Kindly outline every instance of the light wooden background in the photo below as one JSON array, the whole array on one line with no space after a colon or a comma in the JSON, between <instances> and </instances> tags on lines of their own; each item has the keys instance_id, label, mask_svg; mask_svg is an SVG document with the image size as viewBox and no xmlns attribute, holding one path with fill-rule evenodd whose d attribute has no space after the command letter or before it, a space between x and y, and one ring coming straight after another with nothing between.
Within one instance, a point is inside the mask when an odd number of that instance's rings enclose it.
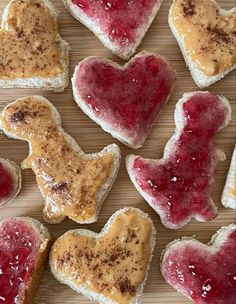
<instances>
[{"instance_id":1,"label":"light wooden background","mask_svg":"<svg viewBox=\"0 0 236 304\"><path fill-rule=\"evenodd\" d=\"M235 118L231 121L229 126L220 132L216 138L217 145L225 151L227 158L225 162L219 163L216 177L216 181L213 198L219 209L219 215L213 222L201 223L193 221L186 226L176 231L164 228L160 222L158 215L152 210L134 188L128 177L125 167L124 157L133 151L115 140L87 117L77 106L73 99L70 85L63 93L51 93L34 90L12 90L0 89L0 107L4 107L9 102L17 98L35 94L43 95L51 101L61 113L64 129L74 137L85 152L93 152L101 150L105 145L115 142L122 148L122 165L117 179L108 197L104 203L97 223L85 226L79 225L69 220L57 225L46 225L54 238L73 228L87 228L98 232L115 210L127 206L133 206L138 207L149 213L153 220L157 230L157 244L143 298L141 303L160 304L186 304L192 302L180 295L164 281L160 273L159 264L160 253L166 244L178 237L195 235L201 242L208 242L212 234L223 225L227 225L235 221L235 214L233 210L225 209L220 202L221 195L236 137L235 130ZM170 100L156 121L155 125L143 148L138 151L143 157L156 158L161 158L165 144L174 131L173 117L175 104L184 92L190 92L198 89L185 66L183 59L176 42L171 33L167 21L168 11L171 1L164 0L161 9L138 50L146 50L155 52L167 57L177 72L178 81L174 92ZM88 56L95 55L103 56L121 62L117 57L111 54L90 31L78 22L67 12L59 0L52 1L60 12L60 30L62 37L68 41L71 47L70 58L70 70L71 76L76 63ZM0 220L10 216L31 216L43 221L42 216L43 201L37 187L34 176L30 169L23 172L23 186L20 195L11 203L0 210ZM68 287L61 285L55 280L47 268L36 296L35 304L87 304L92 302L82 295L78 295ZM0 156L9 158L19 163L27 156L28 148L26 143L8 138L0 133ZM231 72L225 79L210 87L212 93L221 94L227 97L231 102L234 118L235 116L235 73ZM218 3L225 8L232 8L235 4L234 0L222 0ZM0 0L0 14L9 0Z\"/></svg>"}]
</instances>

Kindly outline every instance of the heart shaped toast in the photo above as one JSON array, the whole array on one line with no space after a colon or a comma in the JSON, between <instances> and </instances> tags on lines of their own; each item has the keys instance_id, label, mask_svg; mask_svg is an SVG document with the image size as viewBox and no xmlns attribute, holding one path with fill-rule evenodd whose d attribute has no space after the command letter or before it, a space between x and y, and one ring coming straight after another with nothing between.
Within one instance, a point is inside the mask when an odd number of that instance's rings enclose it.
<instances>
[{"instance_id":1,"label":"heart shaped toast","mask_svg":"<svg viewBox=\"0 0 236 304\"><path fill-rule=\"evenodd\" d=\"M186 225L191 218L201 221L208 221L214 219L217 215L217 209L211 198L214 184L214 179L217 161L225 159L224 152L218 149L214 141L214 136L217 131L228 125L230 118L231 110L230 105L227 99L207 92L194 92L184 94L183 98L179 100L176 105L175 116L176 129L175 133L168 142L165 148L163 158L159 160L149 159L143 159L141 156L129 155L126 162L128 173L133 183L139 192L150 205L160 216L162 222L167 228L176 229Z\"/></svg>"},{"instance_id":2,"label":"heart shaped toast","mask_svg":"<svg viewBox=\"0 0 236 304\"><path fill-rule=\"evenodd\" d=\"M76 222L81 223L85 223L96 222L102 203L106 197L115 179L119 168L120 160L120 151L118 146L114 144L108 146L98 153L89 154L85 154L80 148L73 138L68 135L62 128L60 115L55 107L45 98L38 96L33 96L19 99L11 103L4 108L1 114L0 121L0 125L2 129L7 136L27 141L30 147L29 157L21 164L23 169L30 168L34 171L39 188L45 200L44 215L44 219L50 223L59 223L67 216Z\"/></svg>"},{"instance_id":3,"label":"heart shaped toast","mask_svg":"<svg viewBox=\"0 0 236 304\"><path fill-rule=\"evenodd\" d=\"M236 304L236 261L235 257L236 249L236 226L232 224L226 227L221 228L212 238L211 242L207 245L201 243L193 238L184 238L175 241L167 245L162 257L161 266L162 273L166 281L178 291L192 300L197 304Z\"/></svg>"},{"instance_id":4,"label":"heart shaped toast","mask_svg":"<svg viewBox=\"0 0 236 304\"><path fill-rule=\"evenodd\" d=\"M155 229L149 216L139 209L127 207L116 212L108 221L100 233L95 233L88 230L84 230L78 229L69 231L60 237L53 245L50 255L50 264L51 270L56 279L88 297L104 304L108 303L113 304L134 304L138 303L138 297L142 293L145 283L155 243Z\"/></svg>"},{"instance_id":5,"label":"heart shaped toast","mask_svg":"<svg viewBox=\"0 0 236 304\"><path fill-rule=\"evenodd\" d=\"M154 122L157 115L167 101L173 89L175 81L175 72L173 69L163 57L147 52L142 52L133 58L123 67L109 60L96 57L91 57L84 60L76 67L72 81L73 91L75 100L82 110L87 115L113 136L128 146L134 148L138 148L142 146Z\"/></svg>"},{"instance_id":6,"label":"heart shaped toast","mask_svg":"<svg viewBox=\"0 0 236 304\"><path fill-rule=\"evenodd\" d=\"M0 32L0 88L10 88L14 87L25 88L35 88L58 91L63 91L68 84L68 57L69 47L66 41L61 38L58 31L57 12L49 0L12 0L6 7L3 13L2 22Z\"/></svg>"},{"instance_id":7,"label":"heart shaped toast","mask_svg":"<svg viewBox=\"0 0 236 304\"><path fill-rule=\"evenodd\" d=\"M38 284L47 258L50 242L50 236L48 230L39 222L31 218L10 218L3 220L0 224L0 303L12 304L14 303L21 304L32 303L34 292Z\"/></svg>"},{"instance_id":8,"label":"heart shaped toast","mask_svg":"<svg viewBox=\"0 0 236 304\"><path fill-rule=\"evenodd\" d=\"M0 207L11 201L16 197L19 192L21 188L21 179L22 181L21 175L21 171L18 165L15 163L11 161L1 158L0 159Z\"/></svg>"},{"instance_id":9,"label":"heart shaped toast","mask_svg":"<svg viewBox=\"0 0 236 304\"><path fill-rule=\"evenodd\" d=\"M107 48L120 57L124 59L129 59L139 45L161 6L162 0L138 0L134 1L120 0L104 0L100 1L82 0L62 0L72 15L91 30L101 41Z\"/></svg>"},{"instance_id":10,"label":"heart shaped toast","mask_svg":"<svg viewBox=\"0 0 236 304\"><path fill-rule=\"evenodd\" d=\"M173 34L176 38L194 80L198 86L202 88L211 85L222 78L236 67L236 50L235 46L236 40L235 22L236 16L236 7L228 11L220 8L214 0L174 0L169 13L169 24Z\"/></svg>"}]
</instances>

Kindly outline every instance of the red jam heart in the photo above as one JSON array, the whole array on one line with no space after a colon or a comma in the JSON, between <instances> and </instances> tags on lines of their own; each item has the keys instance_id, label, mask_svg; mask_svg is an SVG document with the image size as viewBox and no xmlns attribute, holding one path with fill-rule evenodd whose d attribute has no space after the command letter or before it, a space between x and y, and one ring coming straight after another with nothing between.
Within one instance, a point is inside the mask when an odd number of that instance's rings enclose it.
<instances>
[{"instance_id":1,"label":"red jam heart","mask_svg":"<svg viewBox=\"0 0 236 304\"><path fill-rule=\"evenodd\" d=\"M147 201L161 217L162 222L166 227L174 229L182 227L192 218L201 221L207 221L211 220L217 216L217 210L210 197L213 190L215 172L217 161L225 159L224 153L217 148L213 138L216 132L228 124L230 117L230 105L226 99L206 92L196 92L185 95L177 104L175 113L176 127L176 133L170 140L166 146L163 159L159 160L152 160L144 159L139 156L128 156L127 161L127 168L132 181L136 187Z\"/></svg>"},{"instance_id":2,"label":"red jam heart","mask_svg":"<svg viewBox=\"0 0 236 304\"><path fill-rule=\"evenodd\" d=\"M3 221L0 225L0 303L3 304L24 303L26 289L36 268L36 261L41 243L40 240L40 234L36 229L32 229L32 225L19 218L11 218Z\"/></svg>"},{"instance_id":3,"label":"red jam heart","mask_svg":"<svg viewBox=\"0 0 236 304\"><path fill-rule=\"evenodd\" d=\"M203 244L193 239L184 239L176 241L169 245L168 245L163 257L162 268L163 275L166 281L176 289L191 299L197 304L236 304L236 225L231 225L223 228L212 238L212 244L209 246Z\"/></svg>"},{"instance_id":4,"label":"red jam heart","mask_svg":"<svg viewBox=\"0 0 236 304\"><path fill-rule=\"evenodd\" d=\"M138 46L155 16L161 4L162 0L138 0L134 1L120 0L103 0L99 1L85 0L65 0L67 7L71 10L72 14L80 20L94 32L109 49L110 47L113 51L117 50L117 55L122 57L128 59L135 49Z\"/></svg>"},{"instance_id":5,"label":"red jam heart","mask_svg":"<svg viewBox=\"0 0 236 304\"><path fill-rule=\"evenodd\" d=\"M1 205L1 201L6 200L12 193L14 189L14 179L10 171L0 162L0 203Z\"/></svg>"},{"instance_id":6,"label":"red jam heart","mask_svg":"<svg viewBox=\"0 0 236 304\"><path fill-rule=\"evenodd\" d=\"M75 100L81 108L89 117L102 126L102 128L127 145L136 148L141 147L156 117L172 92L175 81L175 72L163 57L151 53L143 52L136 56L127 64L123 67L108 60L93 57L86 59L80 63L76 69L72 80Z\"/></svg>"}]
</instances>

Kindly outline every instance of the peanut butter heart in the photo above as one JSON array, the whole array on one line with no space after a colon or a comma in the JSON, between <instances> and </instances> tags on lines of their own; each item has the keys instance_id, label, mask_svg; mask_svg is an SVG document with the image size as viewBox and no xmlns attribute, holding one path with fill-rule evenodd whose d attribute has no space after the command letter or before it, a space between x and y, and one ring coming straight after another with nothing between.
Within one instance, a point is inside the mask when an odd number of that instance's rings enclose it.
<instances>
[{"instance_id":1,"label":"peanut butter heart","mask_svg":"<svg viewBox=\"0 0 236 304\"><path fill-rule=\"evenodd\" d=\"M55 10L50 2L42 0L12 0L5 9L3 14L2 25L0 32L0 86L8 85L6 81L32 78L37 77L51 78L61 75L64 69L63 65L68 47L66 42L61 39L58 30L57 16ZM56 80L60 83L60 78Z\"/></svg>"},{"instance_id":2,"label":"peanut butter heart","mask_svg":"<svg viewBox=\"0 0 236 304\"><path fill-rule=\"evenodd\" d=\"M60 237L53 245L50 256L50 262L51 270L55 277L61 282L68 285L77 291L101 303L113 303L126 304L137 303L137 297L141 294L148 270L155 241L155 230L149 217L139 209L131 208L126 208L116 212L110 219L99 234L86 230L71 230Z\"/></svg>"}]
</instances>

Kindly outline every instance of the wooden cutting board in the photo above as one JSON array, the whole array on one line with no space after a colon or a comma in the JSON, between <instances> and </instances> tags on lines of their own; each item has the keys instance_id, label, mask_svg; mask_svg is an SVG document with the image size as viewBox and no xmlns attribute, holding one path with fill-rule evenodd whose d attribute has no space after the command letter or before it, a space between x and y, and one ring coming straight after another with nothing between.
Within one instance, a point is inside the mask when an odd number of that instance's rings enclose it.
<instances>
[{"instance_id":1,"label":"wooden cutting board","mask_svg":"<svg viewBox=\"0 0 236 304\"><path fill-rule=\"evenodd\" d=\"M72 97L71 85L62 93L52 93L35 90L5 89L0 89L0 108L17 98L35 94L42 95L49 99L60 111L65 130L74 137L85 152L93 152L101 150L105 145L115 142L119 145L122 151L122 165L117 179L109 195L104 203L97 223L83 226L66 219L62 224L52 225L46 224L54 238L72 228L87 228L98 232L111 215L118 209L127 206L134 206L140 208L149 213L157 229L157 244L148 279L143 296L142 303L159 304L186 304L192 302L179 294L165 282L160 273L159 261L160 255L166 244L179 237L196 235L197 239L203 242L208 242L212 234L223 225L227 225L235 221L235 211L224 208L221 204L220 199L235 141L235 72L232 72L224 79L208 89L213 93L223 95L231 102L233 118L229 126L220 132L216 138L217 145L226 152L227 161L219 163L217 172L213 198L219 209L219 216L212 222L201 223L193 221L179 230L169 230L163 227L158 216L147 204L135 189L128 177L125 167L125 156L133 151L115 140L87 117L77 106ZM178 79L175 91L156 122L143 148L138 151L143 157L154 158L161 158L165 144L174 131L175 127L173 117L176 102L184 92L199 90L190 76L176 42L170 31L167 21L168 12L171 2L170 0L164 0L161 9L138 50L148 50L166 56L177 72ZM73 18L67 11L59 0L52 0L60 14L60 31L63 38L68 41L71 47L70 58L70 75L72 75L75 65L87 56L97 55L112 59L118 62L122 62L119 58L111 54L89 30ZM0 220L12 216L30 216L42 221L43 200L38 190L33 172L26 169L23 173L23 188L16 200L0 210ZM68 287L59 284L53 277L47 268L37 293L35 304L87 304L92 302L83 296L79 295ZM28 148L26 143L8 138L0 133L0 156L9 158L19 163L28 155ZM222 0L218 3L227 9L232 8L235 4L235 0ZM0 14L9 0L0 0Z\"/></svg>"}]
</instances>

